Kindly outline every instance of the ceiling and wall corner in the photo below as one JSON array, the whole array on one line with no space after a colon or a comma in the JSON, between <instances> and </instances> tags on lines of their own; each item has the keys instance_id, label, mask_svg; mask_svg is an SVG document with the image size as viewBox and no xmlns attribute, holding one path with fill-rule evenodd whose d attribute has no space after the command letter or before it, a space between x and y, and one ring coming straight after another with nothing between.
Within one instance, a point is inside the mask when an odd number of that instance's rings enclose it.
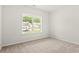
<instances>
[{"instance_id":1,"label":"ceiling and wall corner","mask_svg":"<svg viewBox=\"0 0 79 59\"><path fill-rule=\"evenodd\" d=\"M31 7L39 9L50 13L58 9L63 7L65 5L31 5L28 7Z\"/></svg>"}]
</instances>

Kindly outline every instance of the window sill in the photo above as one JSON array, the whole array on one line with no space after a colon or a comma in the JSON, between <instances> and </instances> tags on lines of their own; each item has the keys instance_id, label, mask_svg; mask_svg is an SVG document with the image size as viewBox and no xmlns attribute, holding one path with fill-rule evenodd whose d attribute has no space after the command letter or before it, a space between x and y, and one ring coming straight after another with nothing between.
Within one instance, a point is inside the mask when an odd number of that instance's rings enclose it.
<instances>
[{"instance_id":1,"label":"window sill","mask_svg":"<svg viewBox=\"0 0 79 59\"><path fill-rule=\"evenodd\" d=\"M22 32L22 34L31 34L42 33L42 31L40 32Z\"/></svg>"}]
</instances>

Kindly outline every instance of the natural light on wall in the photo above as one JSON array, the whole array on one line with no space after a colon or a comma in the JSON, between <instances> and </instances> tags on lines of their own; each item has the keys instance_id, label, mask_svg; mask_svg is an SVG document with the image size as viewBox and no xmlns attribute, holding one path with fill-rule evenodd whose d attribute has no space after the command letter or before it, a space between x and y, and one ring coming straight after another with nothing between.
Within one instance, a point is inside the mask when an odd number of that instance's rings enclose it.
<instances>
[{"instance_id":1,"label":"natural light on wall","mask_svg":"<svg viewBox=\"0 0 79 59\"><path fill-rule=\"evenodd\" d=\"M28 33L26 32L30 33L37 32L42 32L42 25L41 27L42 23L42 18L39 16L29 16L25 15L23 16L22 17L22 32L24 33Z\"/></svg>"}]
</instances>

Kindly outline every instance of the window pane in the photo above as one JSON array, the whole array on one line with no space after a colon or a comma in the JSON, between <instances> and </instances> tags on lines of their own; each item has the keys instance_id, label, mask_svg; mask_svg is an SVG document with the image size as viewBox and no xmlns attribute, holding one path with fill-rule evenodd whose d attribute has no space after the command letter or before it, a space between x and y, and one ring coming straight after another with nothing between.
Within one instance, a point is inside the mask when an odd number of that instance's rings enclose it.
<instances>
[{"instance_id":1,"label":"window pane","mask_svg":"<svg viewBox=\"0 0 79 59\"><path fill-rule=\"evenodd\" d=\"M38 16L34 17L33 18L33 31L36 32L40 32L41 30L41 26L40 19L41 21L40 17L36 17Z\"/></svg>"},{"instance_id":2,"label":"window pane","mask_svg":"<svg viewBox=\"0 0 79 59\"><path fill-rule=\"evenodd\" d=\"M40 17L35 16L34 18L33 16L33 22L36 23L40 23Z\"/></svg>"},{"instance_id":3,"label":"window pane","mask_svg":"<svg viewBox=\"0 0 79 59\"><path fill-rule=\"evenodd\" d=\"M24 16L23 18L23 22L27 22L32 23L32 16Z\"/></svg>"},{"instance_id":4,"label":"window pane","mask_svg":"<svg viewBox=\"0 0 79 59\"><path fill-rule=\"evenodd\" d=\"M30 16L24 16L23 19L23 23L22 28L23 32L32 31L32 17Z\"/></svg>"}]
</instances>

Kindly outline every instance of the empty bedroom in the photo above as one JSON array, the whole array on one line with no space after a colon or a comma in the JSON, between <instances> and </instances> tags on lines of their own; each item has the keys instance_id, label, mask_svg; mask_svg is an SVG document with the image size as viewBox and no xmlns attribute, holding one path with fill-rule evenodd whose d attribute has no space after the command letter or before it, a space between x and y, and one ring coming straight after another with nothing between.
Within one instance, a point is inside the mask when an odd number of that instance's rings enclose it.
<instances>
[{"instance_id":1,"label":"empty bedroom","mask_svg":"<svg viewBox=\"0 0 79 59\"><path fill-rule=\"evenodd\" d=\"M0 5L0 53L79 53L79 5Z\"/></svg>"}]
</instances>

